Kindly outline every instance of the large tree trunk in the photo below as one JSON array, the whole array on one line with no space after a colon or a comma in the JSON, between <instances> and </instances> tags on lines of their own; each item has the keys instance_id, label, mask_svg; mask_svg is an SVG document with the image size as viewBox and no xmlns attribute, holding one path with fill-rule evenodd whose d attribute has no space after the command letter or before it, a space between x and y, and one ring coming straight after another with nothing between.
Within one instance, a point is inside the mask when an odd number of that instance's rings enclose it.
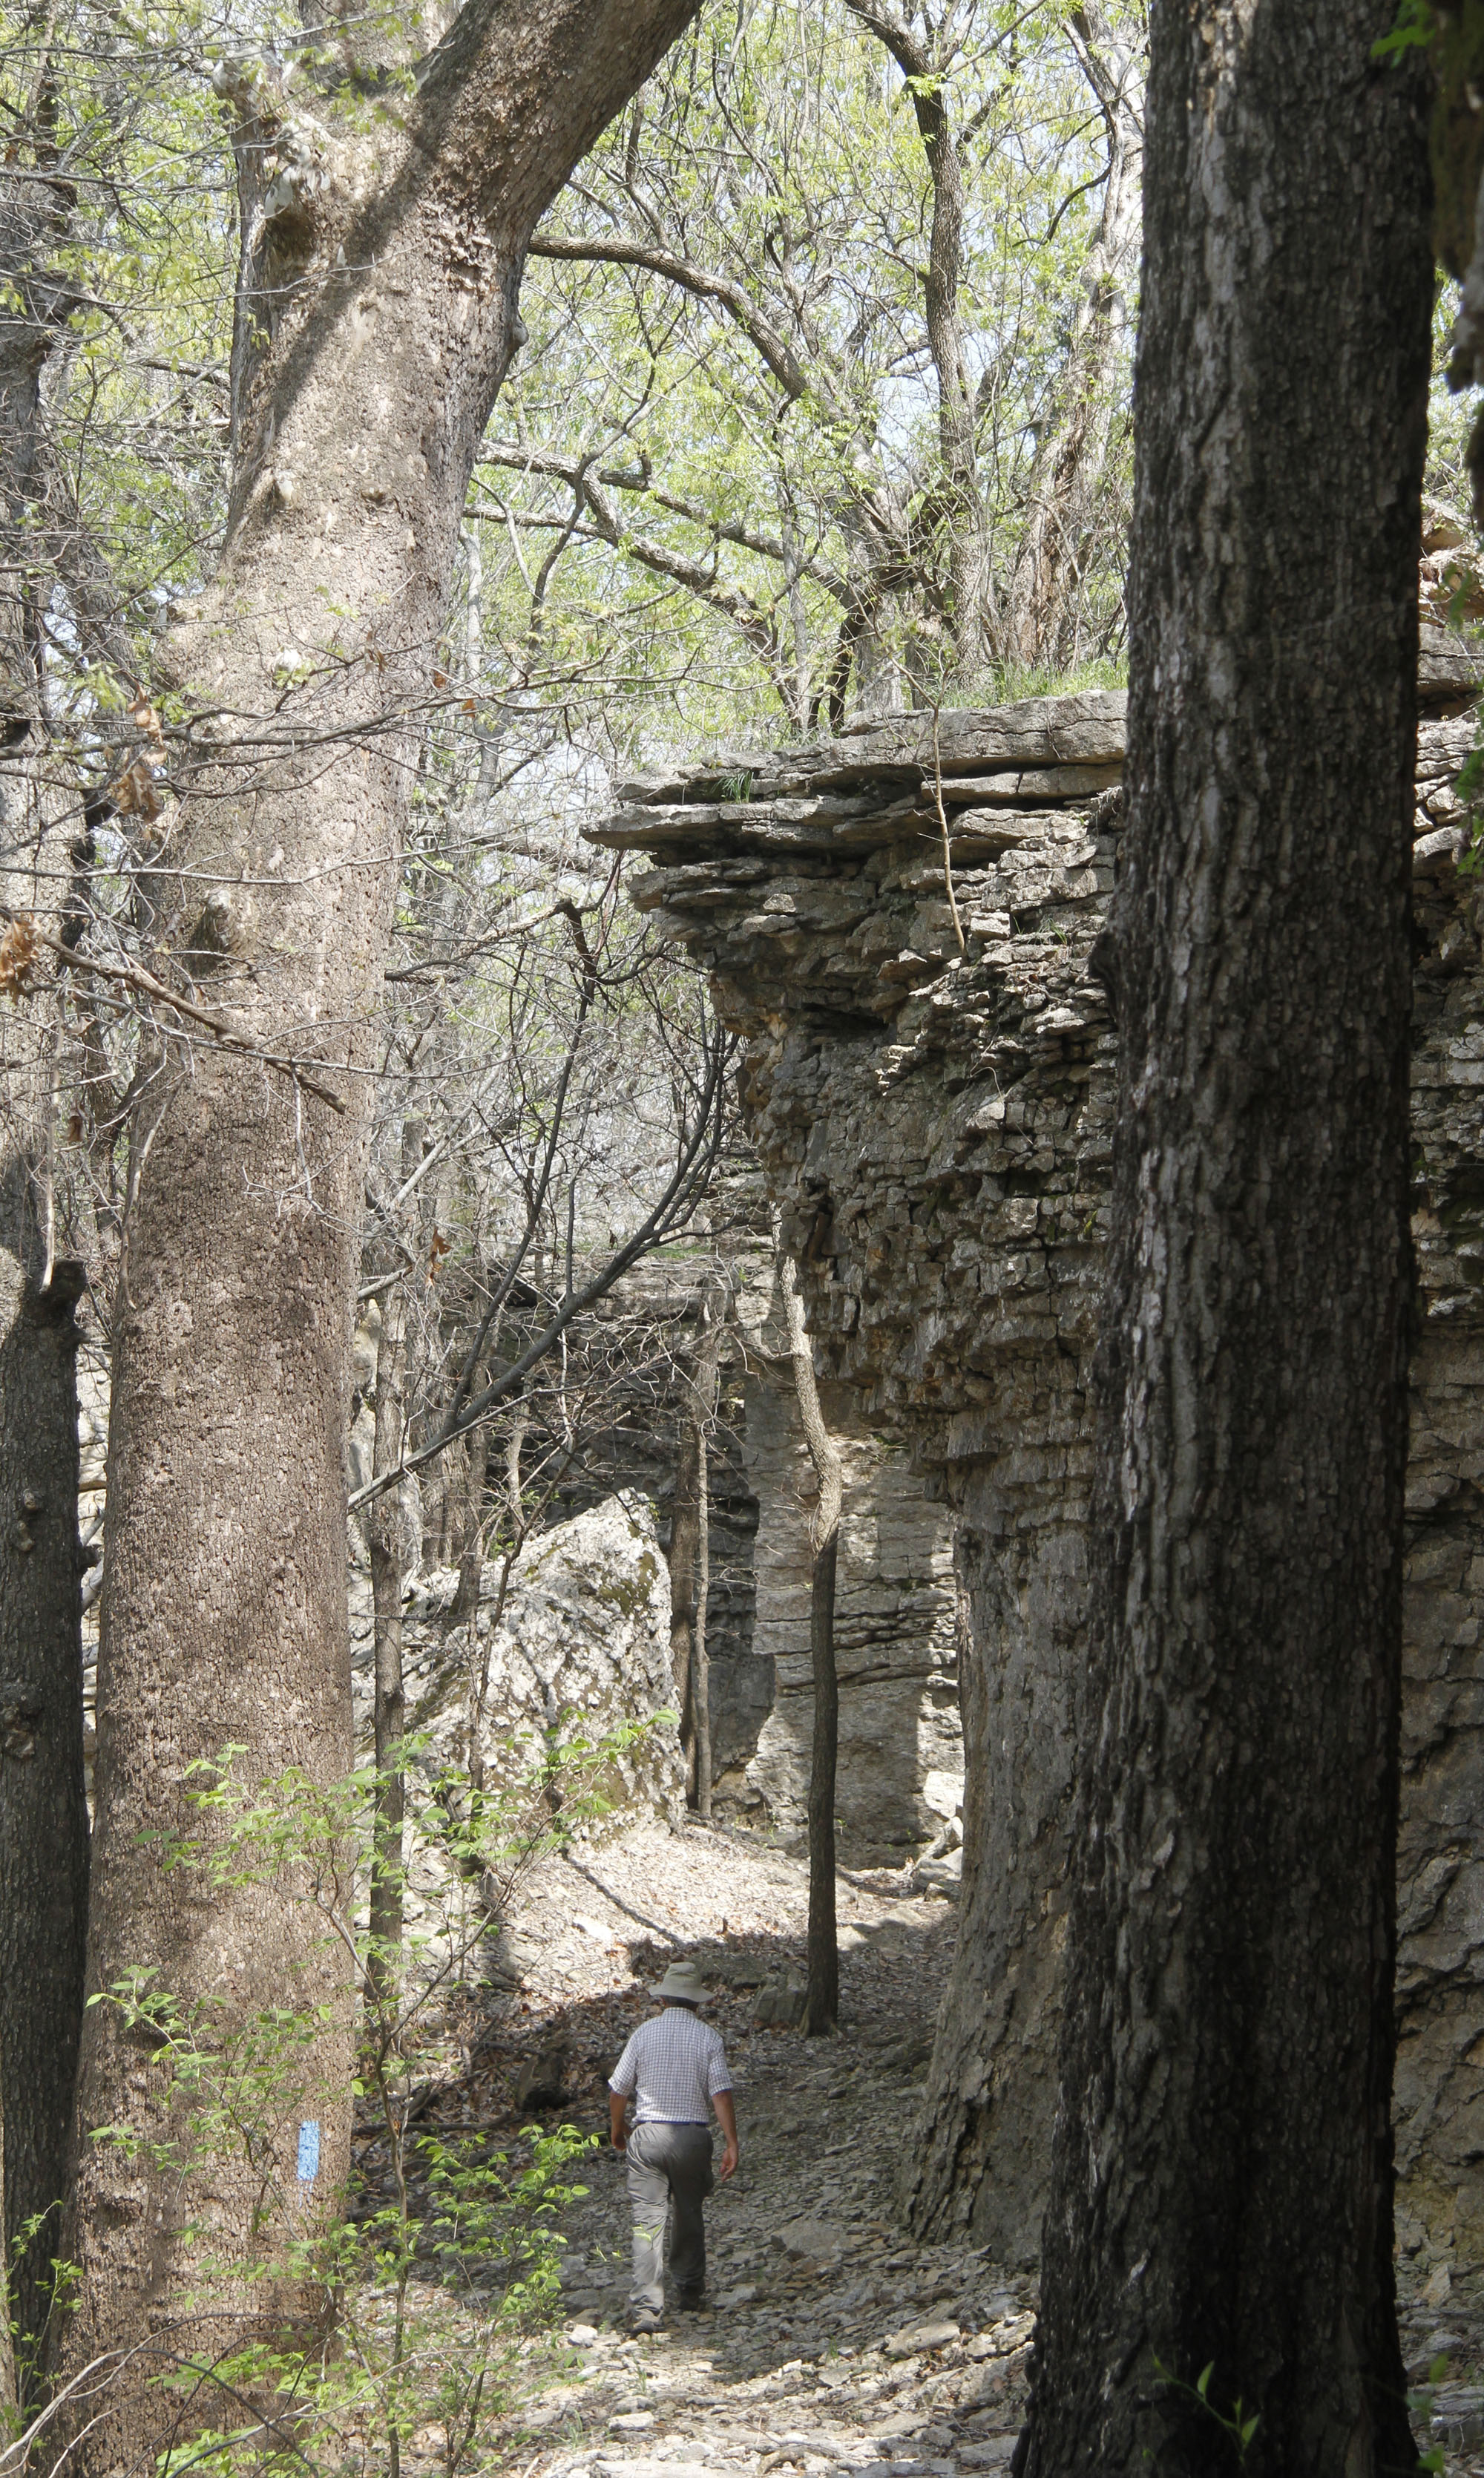
<instances>
[{"instance_id":1,"label":"large tree trunk","mask_svg":"<svg viewBox=\"0 0 1484 2478\"><path fill-rule=\"evenodd\" d=\"M1258 2419L1243 2465L1252 2478L1362 2478L1413 2465L1393 2296L1390 2123L1401 1559L1409 1297L1407 1049L1417 566L1431 293L1424 137L1410 78L1371 64L1391 0L1247 11L1157 0L1153 20L1138 421L1126 863L1115 913L1122 1048L1100 1409L1094 1653L1080 1737L1083 1790L1037 2379L1023 2466L1041 2478L1235 2467L1216 2415Z\"/></svg>"},{"instance_id":2,"label":"large tree trunk","mask_svg":"<svg viewBox=\"0 0 1484 2478\"><path fill-rule=\"evenodd\" d=\"M25 2222L46 2215L10 2267L12 2313L33 2339L46 2319L51 2261L60 2252L68 2131L82 2016L88 1848L83 1768L80 1564L76 1522L78 1461L74 1307L82 1287L80 1267L66 1260L46 1271L44 1239L35 1210L35 1164L13 1150L0 1157L0 2103L5 2120L4 2242L8 2259Z\"/></svg>"},{"instance_id":3,"label":"large tree trunk","mask_svg":"<svg viewBox=\"0 0 1484 2478\"><path fill-rule=\"evenodd\" d=\"M0 2414L14 2407L14 2347L10 2337L10 2282L4 2264L0 2264ZM5 2074L0 2071L0 2194L5 2190ZM6 2063L0 2051L0 2066Z\"/></svg>"},{"instance_id":4,"label":"large tree trunk","mask_svg":"<svg viewBox=\"0 0 1484 2478\"><path fill-rule=\"evenodd\" d=\"M342 1447L365 1150L364 1095L415 739L409 715L425 691L451 582L470 465L520 328L516 299L530 231L570 167L695 11L684 0L468 0L416 90L378 119L323 96L299 119L271 64L222 69L239 117L245 277L233 375L239 451L222 564L198 612L174 634L171 667L194 728L178 755L189 796L163 822L151 894L161 971L184 961L240 1041L298 1066L261 1064L226 1044L187 1058L179 1023L163 1022L161 1070L135 1130L135 1200L120 1279L100 1670L92 1986L149 1966L185 2005L222 2001L235 2020L287 1997L330 2009L307 2084L246 2155L181 2178L114 2144L84 2143L71 2247L84 2277L63 2354L70 2370L103 2347L173 2335L193 2275L189 2224L204 2220L216 2259L244 2264L293 2217L295 2119L321 2121L320 2175L309 2203L332 2201L349 2164L349 1991L346 1971L288 1887L224 1892L210 1904L140 1836L188 1824L186 1766L237 1739L254 1779L289 1764L327 1783L350 1762ZM88 2014L79 2104L83 2133L108 2122L150 2143L171 2121L156 2055L102 2005ZM154 2420L138 2393L87 2450L100 2467L149 2444ZM265 2161L285 2208L248 2239ZM272 2288L257 2284L242 2310L273 2311Z\"/></svg>"},{"instance_id":5,"label":"large tree trunk","mask_svg":"<svg viewBox=\"0 0 1484 2478\"><path fill-rule=\"evenodd\" d=\"M0 2429L4 2428L6 2413L13 2411L17 2402L16 2381L12 2328L12 2314L8 2259L0 2263ZM4 2192L6 2166L4 2112L5 2101L3 2062L3 2023L0 2023L0 2193Z\"/></svg>"},{"instance_id":6,"label":"large tree trunk","mask_svg":"<svg viewBox=\"0 0 1484 2478\"><path fill-rule=\"evenodd\" d=\"M75 1305L84 1287L81 1265L57 1258L54 1065L61 1004L49 957L13 980L0 1013L0 2112L7 2136L0 2176L0 2246L10 2266L11 2312L31 2342L47 2315L50 2264L60 2248L68 2128L82 2014L88 1830L84 1789ZM35 507L47 469L40 383L71 295L44 264L65 236L60 184L24 178L14 164L0 205L0 267L8 307L0 316L0 947L15 974L28 923L57 937L72 831L47 744L38 620L29 584ZM45 67L32 88L37 161L51 163ZM13 2259L20 2228L40 2213L40 2226Z\"/></svg>"}]
</instances>

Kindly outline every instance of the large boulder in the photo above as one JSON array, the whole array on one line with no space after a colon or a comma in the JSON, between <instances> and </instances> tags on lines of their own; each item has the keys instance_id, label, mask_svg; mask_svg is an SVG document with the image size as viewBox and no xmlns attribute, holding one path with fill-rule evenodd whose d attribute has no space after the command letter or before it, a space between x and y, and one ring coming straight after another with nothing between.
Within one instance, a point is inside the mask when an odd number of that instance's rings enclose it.
<instances>
[{"instance_id":1,"label":"large boulder","mask_svg":"<svg viewBox=\"0 0 1484 2478\"><path fill-rule=\"evenodd\" d=\"M420 1765L429 1772L467 1768L473 1716L490 1787L534 1774L547 1753L582 1740L596 1742L626 1724L651 1725L605 1767L600 1786L612 1813L674 1815L684 1808L684 1772L675 1720L673 1684L669 1665L670 1599L668 1574L649 1499L622 1492L531 1539L510 1575L500 1606L500 1561L486 1562L475 1608L460 1610L458 1571L440 1567L410 1580L403 1603L403 1658L409 1732L427 1734ZM353 1579L352 1642L357 1740L363 1751L370 1744L373 1680L369 1590L364 1572Z\"/></svg>"}]
</instances>

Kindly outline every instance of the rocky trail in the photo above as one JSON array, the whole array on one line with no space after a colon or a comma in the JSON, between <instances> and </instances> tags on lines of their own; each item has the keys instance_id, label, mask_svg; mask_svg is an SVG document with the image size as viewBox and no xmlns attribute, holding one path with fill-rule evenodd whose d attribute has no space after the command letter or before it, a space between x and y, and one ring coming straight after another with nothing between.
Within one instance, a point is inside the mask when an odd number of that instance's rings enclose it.
<instances>
[{"instance_id":1,"label":"rocky trail","mask_svg":"<svg viewBox=\"0 0 1484 2478\"><path fill-rule=\"evenodd\" d=\"M801 1980L808 1873L802 1856L749 1833L651 1824L544 1865L526 1886L504 1954L518 1988L496 2039L473 2055L444 2129L466 2123L511 2133L534 2117L597 2131L607 2123L605 2076L631 2029L654 2008L649 1985L679 1951L701 1960L736 2080L742 2165L707 2205L710 2313L668 2316L663 2332L632 2338L624 2329L629 2229L622 2164L605 2143L583 2169L590 2191L565 2218L564 2342L504 2422L501 2460L528 2478L690 2478L690 2473L864 2472L870 2478L938 2478L1008 2466L1021 2420L1038 2283L1030 2268L997 2265L968 2240L919 2246L904 2234L893 2212L893 2169L912 2126L956 1918L941 1892L886 1873L840 1879L843 2023L837 2037L807 2041L784 2021ZM1458 2478L1484 2478L1484 2305L1471 2281L1412 2297L1402 2265L1403 2328L1409 2376L1420 2385L1438 2357L1447 2358L1446 2379L1415 2406L1422 2446L1440 2442Z\"/></svg>"},{"instance_id":2,"label":"rocky trail","mask_svg":"<svg viewBox=\"0 0 1484 2478\"><path fill-rule=\"evenodd\" d=\"M967 2244L920 2248L905 2240L893 2215L892 2176L924 2067L955 1919L948 1901L886 1874L840 1881L843 2025L836 2038L813 2041L762 2014L789 2013L801 1984L808 1874L803 1859L747 1833L649 1826L543 1870L530 1887L507 1947L530 2008L494 2065L511 2088L552 2089L561 2064L565 2102L539 2111L550 2122L606 2125L605 2074L632 2028L654 2010L648 1987L678 1950L696 1955L716 1992L707 2014L723 2033L737 2087L742 2165L707 2206L710 2314L669 2316L664 2333L631 2339L624 2328L629 2245L623 2165L606 2144L584 2172L591 2191L565 2221L567 2362L510 2420L510 2454L550 2478L678 2478L687 2466L751 2472L793 2467L946 2472L1004 2465L1019 2427L1035 2282L1003 2273Z\"/></svg>"}]
</instances>

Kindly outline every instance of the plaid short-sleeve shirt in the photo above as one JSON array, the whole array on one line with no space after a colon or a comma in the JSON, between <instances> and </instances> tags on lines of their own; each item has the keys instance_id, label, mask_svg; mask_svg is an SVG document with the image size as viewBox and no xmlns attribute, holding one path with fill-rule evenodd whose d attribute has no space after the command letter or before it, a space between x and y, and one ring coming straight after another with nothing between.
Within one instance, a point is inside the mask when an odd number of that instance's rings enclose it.
<instances>
[{"instance_id":1,"label":"plaid short-sleeve shirt","mask_svg":"<svg viewBox=\"0 0 1484 2478\"><path fill-rule=\"evenodd\" d=\"M634 2097L634 2122L707 2123L709 2101L718 2092L733 2088L721 2036L684 2006L667 2006L663 2013L641 2024L631 2037L610 2078L610 2087L622 2097Z\"/></svg>"}]
</instances>

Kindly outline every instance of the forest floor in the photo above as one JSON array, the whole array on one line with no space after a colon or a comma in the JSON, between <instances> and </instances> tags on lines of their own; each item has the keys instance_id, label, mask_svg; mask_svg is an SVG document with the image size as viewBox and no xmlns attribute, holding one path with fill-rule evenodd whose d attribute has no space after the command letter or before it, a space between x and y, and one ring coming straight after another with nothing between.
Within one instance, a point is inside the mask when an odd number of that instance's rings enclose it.
<instances>
[{"instance_id":1,"label":"forest floor","mask_svg":"<svg viewBox=\"0 0 1484 2478\"><path fill-rule=\"evenodd\" d=\"M716 1992L707 2015L722 2031L735 2079L742 2164L707 2206L710 2313L668 2315L661 2333L631 2338L624 2329L629 2246L623 2166L606 2144L581 2166L590 2192L565 2217L563 2344L503 2423L501 2460L526 2478L738 2478L793 2470L806 2478L942 2478L1008 2466L1022 2416L1037 2286L1033 2273L997 2266L968 2241L919 2246L901 2229L893 2201L893 2167L911 2128L954 1933L952 1906L888 1874L841 1878L842 2025L835 2038L805 2040L796 2030L754 2026L760 1996L802 1973L808 1872L803 1857L747 1832L647 1825L542 1865L525 1885L505 1952L520 1991L439 2112L443 2129L568 2123L595 2132L607 2125L606 2076L630 2031L654 2009L650 1985L679 1951L697 1959ZM1436 2357L1448 2358L1446 2381L1414 2411L1422 2446L1441 2441L1456 2478L1484 2477L1484 2298L1466 2281L1442 2310L1418 2299L1402 2309L1408 2373L1420 2384ZM517 2105L522 2073L539 2085L531 2105ZM541 2107L540 2086L561 2084L561 2103Z\"/></svg>"}]
</instances>

